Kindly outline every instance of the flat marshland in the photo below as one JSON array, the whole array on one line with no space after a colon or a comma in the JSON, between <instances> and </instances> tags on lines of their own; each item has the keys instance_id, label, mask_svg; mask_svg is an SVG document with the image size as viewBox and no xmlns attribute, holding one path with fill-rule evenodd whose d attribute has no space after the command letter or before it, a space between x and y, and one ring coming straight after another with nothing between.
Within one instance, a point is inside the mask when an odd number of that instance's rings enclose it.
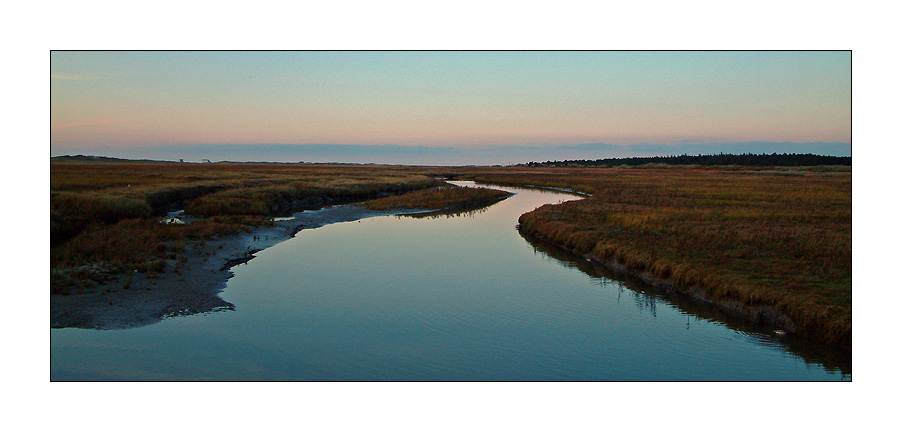
<instances>
[{"instance_id":1,"label":"flat marshland","mask_svg":"<svg viewBox=\"0 0 902 432\"><path fill-rule=\"evenodd\" d=\"M471 188L453 188L434 177L452 177L502 185L565 188L591 195L585 199L543 206L519 217L521 232L638 274L647 273L688 293L701 291L708 300L770 306L791 319L794 332L822 343L851 348L851 172L849 168L741 168L731 167L681 168L434 167L245 163L187 164L183 163L51 161L51 294L75 296L112 275L133 272L150 275L176 270L185 264L184 251L219 237L272 225L274 216L334 204L367 201L370 208L443 208L502 199L504 194ZM175 210L184 210L185 224L160 224L160 218Z\"/></svg>"}]
</instances>

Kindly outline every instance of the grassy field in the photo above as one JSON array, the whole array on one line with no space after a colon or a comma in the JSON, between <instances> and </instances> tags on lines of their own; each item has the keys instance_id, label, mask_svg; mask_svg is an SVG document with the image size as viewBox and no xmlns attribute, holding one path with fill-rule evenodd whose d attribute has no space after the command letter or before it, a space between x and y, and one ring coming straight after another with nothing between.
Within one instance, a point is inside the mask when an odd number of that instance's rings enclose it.
<instances>
[{"instance_id":1,"label":"grassy field","mask_svg":"<svg viewBox=\"0 0 902 432\"><path fill-rule=\"evenodd\" d=\"M851 170L846 168L790 169L705 169L672 167L655 169L543 168L469 169L461 173L480 181L511 185L533 185L569 188L591 194L591 198L554 205L546 205L520 217L521 230L583 254L590 254L603 261L614 258L633 272L649 272L662 279L670 279L682 286L701 286L715 299L734 299L746 304L771 305L791 318L805 337L837 346L851 348L852 300Z\"/></svg>"}]
</instances>

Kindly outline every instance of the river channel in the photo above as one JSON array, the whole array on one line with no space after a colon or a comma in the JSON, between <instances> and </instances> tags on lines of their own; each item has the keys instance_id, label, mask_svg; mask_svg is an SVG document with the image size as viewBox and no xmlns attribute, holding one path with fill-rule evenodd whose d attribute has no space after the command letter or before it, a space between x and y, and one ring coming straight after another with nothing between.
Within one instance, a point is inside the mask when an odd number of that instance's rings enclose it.
<instances>
[{"instance_id":1,"label":"river channel","mask_svg":"<svg viewBox=\"0 0 902 432\"><path fill-rule=\"evenodd\" d=\"M170 318L151 326L122 330L51 329L51 380L169 380L458 381L834 381L851 379L851 354L832 351L733 320L684 299L672 298L633 281L621 279L588 262L524 237L516 229L518 216L544 204L580 198L559 191L498 187L516 194L481 211L424 218L381 216L301 231L294 238L257 253L257 258L237 267L220 297L236 306L234 310Z\"/></svg>"}]
</instances>

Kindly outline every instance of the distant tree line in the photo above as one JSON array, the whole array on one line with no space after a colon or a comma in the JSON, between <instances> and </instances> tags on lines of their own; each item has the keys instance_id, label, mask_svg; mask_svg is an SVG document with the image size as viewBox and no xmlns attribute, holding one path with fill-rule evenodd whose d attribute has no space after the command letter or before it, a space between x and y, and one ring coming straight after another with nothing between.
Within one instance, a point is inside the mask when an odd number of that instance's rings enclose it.
<instances>
[{"instance_id":1,"label":"distant tree line","mask_svg":"<svg viewBox=\"0 0 902 432\"><path fill-rule=\"evenodd\" d=\"M554 167L569 166L605 166L610 167L623 165L630 166L637 166L649 164L684 165L700 165L704 166L727 165L752 166L789 166L852 165L852 156L829 156L809 154L738 154L720 154L715 155L691 155L615 158L611 158L592 160L577 160L534 162L525 163L519 166L550 166Z\"/></svg>"},{"instance_id":2,"label":"distant tree line","mask_svg":"<svg viewBox=\"0 0 902 432\"><path fill-rule=\"evenodd\" d=\"M84 155L66 155L64 156L57 156L51 157L51 162L154 162L150 160L134 160L111 157Z\"/></svg>"}]
</instances>

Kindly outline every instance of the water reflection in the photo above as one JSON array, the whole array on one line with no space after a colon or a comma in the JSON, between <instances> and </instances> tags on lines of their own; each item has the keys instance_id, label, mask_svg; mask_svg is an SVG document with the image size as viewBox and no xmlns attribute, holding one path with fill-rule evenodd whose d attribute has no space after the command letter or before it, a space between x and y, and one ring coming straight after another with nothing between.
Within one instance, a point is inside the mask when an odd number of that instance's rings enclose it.
<instances>
[{"instance_id":1,"label":"water reflection","mask_svg":"<svg viewBox=\"0 0 902 432\"><path fill-rule=\"evenodd\" d=\"M599 286L606 289L615 289L617 293L617 301L619 305L624 294L629 295L631 301L641 313L648 312L653 318L657 318L658 301L676 308L686 316L685 330L691 330L691 321L721 324L748 337L763 346L779 347L811 364L821 365L828 371L841 373L844 379L851 379L852 367L852 357L850 352L822 346L792 335L778 337L773 333L773 329L736 318L714 306L696 301L686 296L658 289L637 278L624 274L613 272L599 263L587 260L583 257L521 232L521 236L532 246L534 252L557 262L564 267L575 268L592 277L597 278Z\"/></svg>"},{"instance_id":2,"label":"water reflection","mask_svg":"<svg viewBox=\"0 0 902 432\"><path fill-rule=\"evenodd\" d=\"M408 213L397 215L398 218L431 219L462 217L473 217L479 214L485 213L490 207L500 201L485 202L479 203L466 206L423 212ZM509 196L501 199L508 198Z\"/></svg>"},{"instance_id":3,"label":"water reflection","mask_svg":"<svg viewBox=\"0 0 902 432\"><path fill-rule=\"evenodd\" d=\"M467 217L471 218L488 210L488 207L484 206L479 208L467 210L455 209L457 210L442 210L427 212L402 214L395 216L399 219L405 218L424 219L440 219L444 218Z\"/></svg>"}]
</instances>

